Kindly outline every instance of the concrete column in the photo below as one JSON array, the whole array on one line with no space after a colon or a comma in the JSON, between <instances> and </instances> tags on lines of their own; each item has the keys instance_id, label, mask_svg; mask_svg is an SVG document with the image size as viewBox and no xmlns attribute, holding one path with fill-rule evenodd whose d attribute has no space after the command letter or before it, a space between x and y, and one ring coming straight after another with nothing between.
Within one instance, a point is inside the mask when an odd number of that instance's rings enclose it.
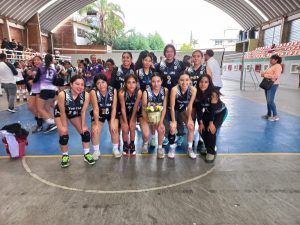
<instances>
[{"instance_id":1,"label":"concrete column","mask_svg":"<svg viewBox=\"0 0 300 225\"><path fill-rule=\"evenodd\" d=\"M262 30L262 26L261 25L258 29L258 47L263 47L264 45L264 41L263 43L264 37L264 30Z\"/></svg>"},{"instance_id":2,"label":"concrete column","mask_svg":"<svg viewBox=\"0 0 300 225\"><path fill-rule=\"evenodd\" d=\"M281 22L281 28L280 39L280 43L284 43L288 42L288 36L289 28L289 24L287 20L287 17L282 17Z\"/></svg>"},{"instance_id":3,"label":"concrete column","mask_svg":"<svg viewBox=\"0 0 300 225\"><path fill-rule=\"evenodd\" d=\"M39 20L39 16L40 15L36 14L31 18L29 19L25 26L27 35L26 34L27 39L27 43L28 47L34 49L34 50L42 53L42 41L40 25Z\"/></svg>"},{"instance_id":4,"label":"concrete column","mask_svg":"<svg viewBox=\"0 0 300 225\"><path fill-rule=\"evenodd\" d=\"M7 38L10 42L11 41L11 37L9 25L9 21L6 19L2 20L4 21L2 32L3 34L3 38Z\"/></svg>"}]
</instances>

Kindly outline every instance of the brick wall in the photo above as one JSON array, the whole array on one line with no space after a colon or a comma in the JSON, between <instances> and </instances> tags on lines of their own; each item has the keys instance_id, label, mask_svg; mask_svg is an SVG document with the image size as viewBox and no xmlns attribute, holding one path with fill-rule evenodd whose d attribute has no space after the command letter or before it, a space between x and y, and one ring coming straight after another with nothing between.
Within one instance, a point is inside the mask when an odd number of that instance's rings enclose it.
<instances>
[{"instance_id":1,"label":"brick wall","mask_svg":"<svg viewBox=\"0 0 300 225\"><path fill-rule=\"evenodd\" d=\"M3 24L0 24L0 41L2 44L2 41L4 37L3 38L3 33L2 28L3 30Z\"/></svg>"},{"instance_id":2,"label":"brick wall","mask_svg":"<svg viewBox=\"0 0 300 225\"><path fill-rule=\"evenodd\" d=\"M20 42L24 43L24 31L21 29L16 28L12 27L9 27L11 36L11 39L15 39L17 41L15 42Z\"/></svg>"},{"instance_id":3,"label":"brick wall","mask_svg":"<svg viewBox=\"0 0 300 225\"><path fill-rule=\"evenodd\" d=\"M39 22L38 17L39 16L35 15L33 17L29 19L25 26L27 27L28 33L28 44L30 48L34 49L34 50L39 52L41 49L42 42L40 32L40 28L38 22Z\"/></svg>"},{"instance_id":4,"label":"brick wall","mask_svg":"<svg viewBox=\"0 0 300 225\"><path fill-rule=\"evenodd\" d=\"M67 22L62 25L57 29L55 31L53 34L53 41L54 49L59 48L60 54L102 54L106 53L106 51L111 49L110 46L94 45L76 45L74 42L74 37L73 24L71 20L68 20ZM106 50L104 51L98 51L100 50Z\"/></svg>"},{"instance_id":5,"label":"brick wall","mask_svg":"<svg viewBox=\"0 0 300 225\"><path fill-rule=\"evenodd\" d=\"M75 44L74 45L73 38L73 25L71 20L69 20L58 28L53 34L53 41L54 47L59 48L63 48L61 47L68 48L73 48Z\"/></svg>"},{"instance_id":6,"label":"brick wall","mask_svg":"<svg viewBox=\"0 0 300 225\"><path fill-rule=\"evenodd\" d=\"M48 52L49 47L48 43L49 45L48 38L48 37L43 35L41 36L42 38L42 51L44 52Z\"/></svg>"}]
</instances>

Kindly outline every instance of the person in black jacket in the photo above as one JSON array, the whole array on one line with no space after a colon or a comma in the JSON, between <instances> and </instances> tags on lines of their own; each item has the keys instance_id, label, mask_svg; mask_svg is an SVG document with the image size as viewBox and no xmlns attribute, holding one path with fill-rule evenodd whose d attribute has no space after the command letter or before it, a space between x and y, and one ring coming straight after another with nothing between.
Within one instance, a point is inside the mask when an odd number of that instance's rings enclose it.
<instances>
[{"instance_id":1,"label":"person in black jacket","mask_svg":"<svg viewBox=\"0 0 300 225\"><path fill-rule=\"evenodd\" d=\"M226 107L224 103L220 99L221 94L218 89L215 88L212 82L211 76L205 74L200 77L197 87L197 95L195 100L197 109L197 117L199 128L199 132L204 142L207 152L208 153L201 152L199 153L206 155L206 162L213 162L215 158L216 153L215 149L216 143L216 135L218 128L220 128L226 117L228 112Z\"/></svg>"}]
</instances>

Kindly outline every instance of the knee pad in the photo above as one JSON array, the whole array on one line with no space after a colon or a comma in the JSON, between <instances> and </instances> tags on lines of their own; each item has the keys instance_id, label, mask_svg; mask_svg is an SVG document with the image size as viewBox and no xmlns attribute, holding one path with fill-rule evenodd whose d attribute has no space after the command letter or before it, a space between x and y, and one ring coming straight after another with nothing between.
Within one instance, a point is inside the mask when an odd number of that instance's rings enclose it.
<instances>
[{"instance_id":1,"label":"knee pad","mask_svg":"<svg viewBox=\"0 0 300 225\"><path fill-rule=\"evenodd\" d=\"M85 132L81 134L82 140L82 142L90 142L90 132L89 131L85 131Z\"/></svg>"},{"instance_id":2,"label":"knee pad","mask_svg":"<svg viewBox=\"0 0 300 225\"><path fill-rule=\"evenodd\" d=\"M70 135L62 135L61 137L60 135L59 141L60 145L67 145L68 144L69 136Z\"/></svg>"},{"instance_id":3,"label":"knee pad","mask_svg":"<svg viewBox=\"0 0 300 225\"><path fill-rule=\"evenodd\" d=\"M169 133L168 137L169 141L170 146L171 145L175 143L175 137L176 137L174 133L173 135Z\"/></svg>"}]
</instances>

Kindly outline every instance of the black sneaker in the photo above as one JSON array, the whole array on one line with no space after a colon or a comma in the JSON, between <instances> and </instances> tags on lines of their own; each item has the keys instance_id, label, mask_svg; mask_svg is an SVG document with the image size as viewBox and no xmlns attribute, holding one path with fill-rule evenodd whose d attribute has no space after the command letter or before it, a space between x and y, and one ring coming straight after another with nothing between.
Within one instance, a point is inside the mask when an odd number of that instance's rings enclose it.
<instances>
[{"instance_id":1,"label":"black sneaker","mask_svg":"<svg viewBox=\"0 0 300 225\"><path fill-rule=\"evenodd\" d=\"M61 167L64 168L69 167L70 166L69 155L62 155Z\"/></svg>"},{"instance_id":2,"label":"black sneaker","mask_svg":"<svg viewBox=\"0 0 300 225\"><path fill-rule=\"evenodd\" d=\"M201 155L206 155L207 153L207 151L205 147L203 142L202 141L198 141L197 150L197 152Z\"/></svg>"},{"instance_id":3,"label":"black sneaker","mask_svg":"<svg viewBox=\"0 0 300 225\"><path fill-rule=\"evenodd\" d=\"M57 128L56 124L50 124L46 130L45 129L44 134L46 134L56 129L57 129Z\"/></svg>"},{"instance_id":4,"label":"black sneaker","mask_svg":"<svg viewBox=\"0 0 300 225\"><path fill-rule=\"evenodd\" d=\"M130 156L135 156L136 155L135 144L133 143L132 145L131 143L129 147L130 151Z\"/></svg>"},{"instance_id":5,"label":"black sneaker","mask_svg":"<svg viewBox=\"0 0 300 225\"><path fill-rule=\"evenodd\" d=\"M94 160L92 155L89 153L88 153L84 155L84 161L88 163L90 165L94 165L95 164L95 160Z\"/></svg>"},{"instance_id":6,"label":"black sneaker","mask_svg":"<svg viewBox=\"0 0 300 225\"><path fill-rule=\"evenodd\" d=\"M37 133L42 131L43 130L43 126L39 126L37 125L32 131L32 133Z\"/></svg>"},{"instance_id":7,"label":"black sneaker","mask_svg":"<svg viewBox=\"0 0 300 225\"><path fill-rule=\"evenodd\" d=\"M129 155L129 149L130 149L128 144L123 144L123 155L125 156Z\"/></svg>"}]
</instances>

